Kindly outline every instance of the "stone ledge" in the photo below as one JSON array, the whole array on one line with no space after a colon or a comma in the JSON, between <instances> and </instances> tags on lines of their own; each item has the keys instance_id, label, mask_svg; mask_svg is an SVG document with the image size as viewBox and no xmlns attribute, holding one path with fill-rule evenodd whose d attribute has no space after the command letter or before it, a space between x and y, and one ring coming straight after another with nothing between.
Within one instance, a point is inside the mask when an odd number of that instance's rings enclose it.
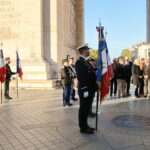
<instances>
[{"instance_id":1,"label":"stone ledge","mask_svg":"<svg viewBox=\"0 0 150 150\"><path fill-rule=\"evenodd\" d=\"M18 83L19 89L48 89L59 88L60 86L60 80L21 80L19 79ZM16 88L16 80L13 80L11 83L11 88Z\"/></svg>"}]
</instances>

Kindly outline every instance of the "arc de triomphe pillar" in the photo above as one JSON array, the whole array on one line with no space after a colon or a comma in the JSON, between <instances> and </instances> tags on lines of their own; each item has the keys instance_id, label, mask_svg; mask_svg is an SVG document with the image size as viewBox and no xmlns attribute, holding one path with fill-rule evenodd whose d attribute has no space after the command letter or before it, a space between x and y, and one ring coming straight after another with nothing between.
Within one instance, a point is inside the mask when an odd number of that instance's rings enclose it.
<instances>
[{"instance_id":1,"label":"arc de triomphe pillar","mask_svg":"<svg viewBox=\"0 0 150 150\"><path fill-rule=\"evenodd\" d=\"M15 71L15 52L17 48L21 59L22 67L24 73L23 77L24 79L21 86L34 87L43 85L47 87L48 86L44 83L48 83L54 80L59 78L59 74L61 66L61 62L66 56L68 54L76 58L76 48L84 42L84 0L0 0L0 42L3 42L3 46L4 56L10 56L12 60L12 66L14 66L12 69Z\"/></svg>"}]
</instances>

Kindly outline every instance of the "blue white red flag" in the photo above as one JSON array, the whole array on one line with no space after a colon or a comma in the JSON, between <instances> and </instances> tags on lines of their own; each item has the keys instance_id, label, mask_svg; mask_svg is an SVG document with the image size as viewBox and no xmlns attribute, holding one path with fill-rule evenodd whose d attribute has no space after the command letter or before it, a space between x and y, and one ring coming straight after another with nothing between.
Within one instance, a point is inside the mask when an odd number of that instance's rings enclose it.
<instances>
[{"instance_id":1,"label":"blue white red flag","mask_svg":"<svg viewBox=\"0 0 150 150\"><path fill-rule=\"evenodd\" d=\"M97 82L100 82L101 83L100 94L100 98L101 102L102 102L104 98L109 92L109 85L110 81L113 77L113 72L112 65L108 51L107 45L104 35L104 27L100 27L102 26L100 24L98 28L97 26L97 30L99 34L99 41L98 54L98 58L97 75Z\"/></svg>"},{"instance_id":2,"label":"blue white red flag","mask_svg":"<svg viewBox=\"0 0 150 150\"><path fill-rule=\"evenodd\" d=\"M6 77L6 70L4 58L3 54L3 50L1 48L0 53L0 82L4 82Z\"/></svg>"},{"instance_id":3,"label":"blue white red flag","mask_svg":"<svg viewBox=\"0 0 150 150\"><path fill-rule=\"evenodd\" d=\"M18 74L20 78L21 79L22 79L23 71L22 73L21 63L19 57L18 52L16 52L16 68L17 70L16 71Z\"/></svg>"}]
</instances>

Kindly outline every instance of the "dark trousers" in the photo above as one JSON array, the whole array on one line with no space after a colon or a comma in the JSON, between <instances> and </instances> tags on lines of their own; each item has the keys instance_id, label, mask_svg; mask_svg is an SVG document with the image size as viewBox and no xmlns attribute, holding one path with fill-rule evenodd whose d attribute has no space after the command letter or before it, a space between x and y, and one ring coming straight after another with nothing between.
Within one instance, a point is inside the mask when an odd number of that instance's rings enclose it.
<instances>
[{"instance_id":1,"label":"dark trousers","mask_svg":"<svg viewBox=\"0 0 150 150\"><path fill-rule=\"evenodd\" d=\"M111 97L113 93L116 94L117 92L117 80L118 79L114 78L111 80L110 91L110 92Z\"/></svg>"},{"instance_id":2,"label":"dark trousers","mask_svg":"<svg viewBox=\"0 0 150 150\"><path fill-rule=\"evenodd\" d=\"M90 113L94 113L92 111L92 107L94 100L95 96L95 92L94 92L92 100L91 108L90 109Z\"/></svg>"},{"instance_id":3,"label":"dark trousers","mask_svg":"<svg viewBox=\"0 0 150 150\"><path fill-rule=\"evenodd\" d=\"M5 82L5 91L4 96L9 96L9 87L10 79L6 79Z\"/></svg>"},{"instance_id":4,"label":"dark trousers","mask_svg":"<svg viewBox=\"0 0 150 150\"><path fill-rule=\"evenodd\" d=\"M141 78L139 80L140 83L139 92L140 95L144 95L144 80L145 79Z\"/></svg>"},{"instance_id":5,"label":"dark trousers","mask_svg":"<svg viewBox=\"0 0 150 150\"><path fill-rule=\"evenodd\" d=\"M126 81L126 94L129 94L130 92L130 86L131 78L127 78Z\"/></svg>"},{"instance_id":6,"label":"dark trousers","mask_svg":"<svg viewBox=\"0 0 150 150\"><path fill-rule=\"evenodd\" d=\"M71 88L71 84L67 85L64 85L63 88L63 105L68 105L70 102L70 98Z\"/></svg>"},{"instance_id":7,"label":"dark trousers","mask_svg":"<svg viewBox=\"0 0 150 150\"><path fill-rule=\"evenodd\" d=\"M75 94L74 83L72 83L71 86L71 94L70 92L71 96L72 101L75 97Z\"/></svg>"},{"instance_id":8,"label":"dark trousers","mask_svg":"<svg viewBox=\"0 0 150 150\"><path fill-rule=\"evenodd\" d=\"M85 129L86 128L88 124L87 122L88 116L90 112L93 100L94 91L87 91L89 92L89 96L86 98L83 97L84 91L79 88L78 92L79 94L80 101L79 116L79 126L81 129Z\"/></svg>"},{"instance_id":9,"label":"dark trousers","mask_svg":"<svg viewBox=\"0 0 150 150\"><path fill-rule=\"evenodd\" d=\"M135 91L135 96L139 96L139 85L137 85Z\"/></svg>"},{"instance_id":10,"label":"dark trousers","mask_svg":"<svg viewBox=\"0 0 150 150\"><path fill-rule=\"evenodd\" d=\"M75 89L73 87L72 92L72 96L71 94L73 100L75 97Z\"/></svg>"}]
</instances>

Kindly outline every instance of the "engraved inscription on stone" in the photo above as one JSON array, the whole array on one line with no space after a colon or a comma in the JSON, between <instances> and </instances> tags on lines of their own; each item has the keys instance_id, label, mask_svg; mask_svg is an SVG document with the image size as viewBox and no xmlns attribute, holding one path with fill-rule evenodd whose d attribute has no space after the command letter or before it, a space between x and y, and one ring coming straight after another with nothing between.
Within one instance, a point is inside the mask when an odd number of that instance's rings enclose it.
<instances>
[{"instance_id":1,"label":"engraved inscription on stone","mask_svg":"<svg viewBox=\"0 0 150 150\"><path fill-rule=\"evenodd\" d=\"M21 15L18 11L17 13L16 7L14 1L15 0L1 0L0 3L0 19L1 17L0 21L0 25L6 26L13 25L18 25L20 22Z\"/></svg>"}]
</instances>

